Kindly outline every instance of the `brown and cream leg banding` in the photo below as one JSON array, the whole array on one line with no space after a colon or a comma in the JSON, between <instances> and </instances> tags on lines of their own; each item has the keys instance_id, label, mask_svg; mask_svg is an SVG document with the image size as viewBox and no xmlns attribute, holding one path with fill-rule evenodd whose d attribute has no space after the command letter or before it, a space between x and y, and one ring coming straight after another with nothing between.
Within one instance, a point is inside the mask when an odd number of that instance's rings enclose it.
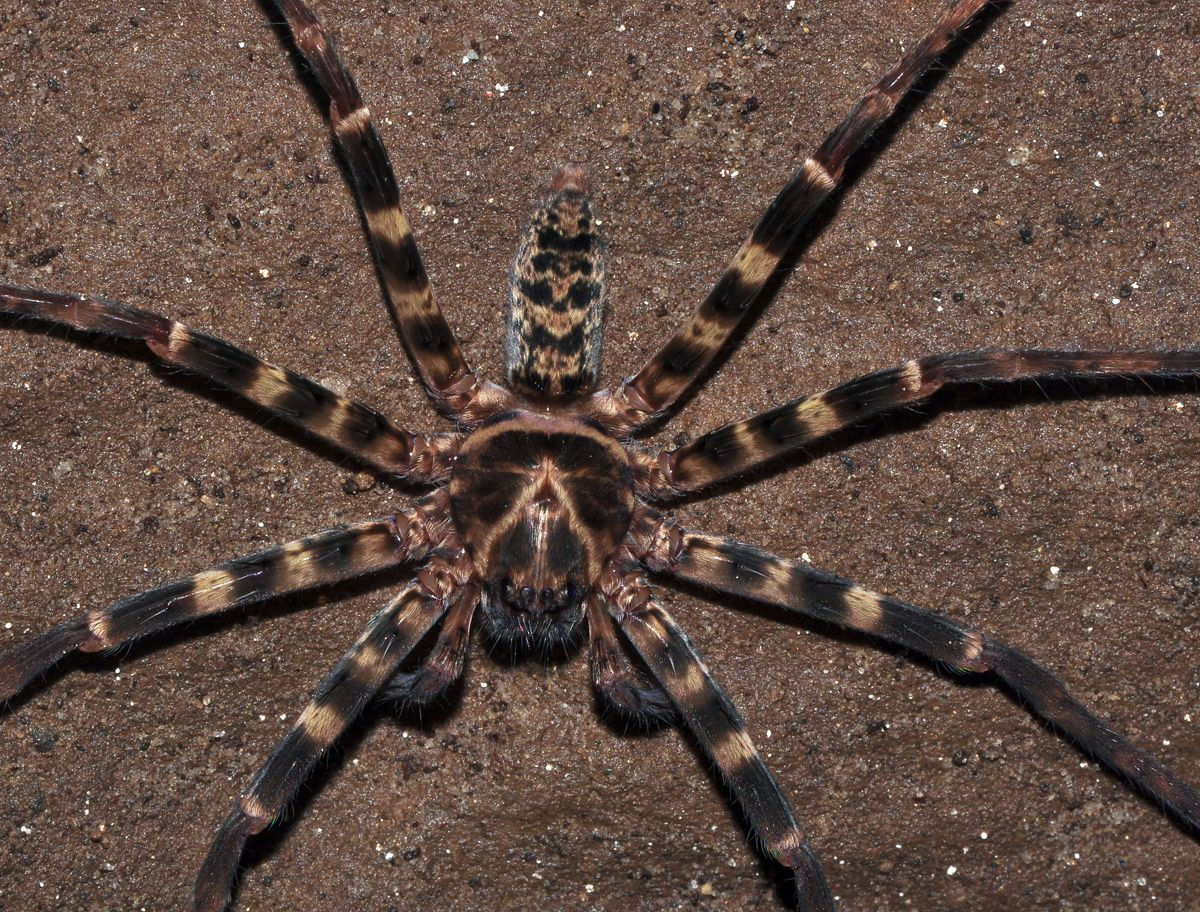
<instances>
[{"instance_id":1,"label":"brown and cream leg banding","mask_svg":"<svg viewBox=\"0 0 1200 912\"><path fill-rule=\"evenodd\" d=\"M248 837L265 829L290 800L315 763L353 721L409 653L445 611L444 603L415 585L405 590L372 620L365 632L323 681L289 733L279 743L223 823L204 862L195 884L194 912L222 912L228 904L237 864Z\"/></svg>"},{"instance_id":2,"label":"brown and cream leg banding","mask_svg":"<svg viewBox=\"0 0 1200 912\"><path fill-rule=\"evenodd\" d=\"M674 578L789 609L798 613L875 636L961 671L994 674L1034 713L1079 745L1083 751L1126 777L1133 785L1169 809L1182 822L1200 832L1200 792L1083 706L1052 672L1016 650L941 615L871 592L842 578L729 539L680 530L678 535L666 536L642 526L637 538L655 545L639 549L646 566Z\"/></svg>"},{"instance_id":3,"label":"brown and cream leg banding","mask_svg":"<svg viewBox=\"0 0 1200 912\"><path fill-rule=\"evenodd\" d=\"M229 562L189 578L126 598L104 609L93 610L60 625L0 655L0 703L11 698L67 654L77 650L88 652L103 651L183 622L280 595L383 569L424 555L430 539L419 507L390 519L366 522L320 533Z\"/></svg>"},{"instance_id":4,"label":"brown and cream leg banding","mask_svg":"<svg viewBox=\"0 0 1200 912\"><path fill-rule=\"evenodd\" d=\"M268 363L220 339L193 330L180 323L145 310L104 299L0 284L0 313L15 314L113 337L142 341L158 359L202 377L238 395L388 474L430 480L445 476L436 441L402 429L376 410L340 395L293 372Z\"/></svg>"},{"instance_id":5,"label":"brown and cream leg banding","mask_svg":"<svg viewBox=\"0 0 1200 912\"><path fill-rule=\"evenodd\" d=\"M800 912L834 912L835 907L821 865L801 831L782 791L747 734L741 718L684 633L661 606L653 601L622 619L620 627L669 696L706 753L713 759L743 810L752 831L772 858L794 871Z\"/></svg>"},{"instance_id":6,"label":"brown and cream leg banding","mask_svg":"<svg viewBox=\"0 0 1200 912\"><path fill-rule=\"evenodd\" d=\"M330 100L330 118L334 137L346 160L351 182L367 222L369 234L377 256L380 273L402 337L429 392L445 408L476 421L508 406L511 400L507 393L491 385L481 384L469 366L455 336L436 301L410 225L402 209L397 182L383 142L354 81L331 37L309 7L299 0L277 0L299 50Z\"/></svg>"},{"instance_id":7,"label":"brown and cream leg banding","mask_svg":"<svg viewBox=\"0 0 1200 912\"><path fill-rule=\"evenodd\" d=\"M595 403L596 415L622 431L638 429L668 410L700 376L734 334L749 319L753 305L814 212L838 186L848 160L892 112L917 79L942 54L955 36L990 0L957 0L944 10L931 30L902 57L857 103L812 156L804 162L764 212L716 284L686 324L641 369L614 392L601 394Z\"/></svg>"},{"instance_id":8,"label":"brown and cream leg banding","mask_svg":"<svg viewBox=\"0 0 1200 912\"><path fill-rule=\"evenodd\" d=\"M652 471L651 491L660 495L693 491L756 467L772 459L792 453L821 438L876 415L922 402L950 383L1069 379L1148 377L1179 377L1200 374L1200 351L1175 351L1171 352L1014 350L965 352L927 357L857 378L821 393L796 400L751 418L720 427L659 458Z\"/></svg>"}]
</instances>

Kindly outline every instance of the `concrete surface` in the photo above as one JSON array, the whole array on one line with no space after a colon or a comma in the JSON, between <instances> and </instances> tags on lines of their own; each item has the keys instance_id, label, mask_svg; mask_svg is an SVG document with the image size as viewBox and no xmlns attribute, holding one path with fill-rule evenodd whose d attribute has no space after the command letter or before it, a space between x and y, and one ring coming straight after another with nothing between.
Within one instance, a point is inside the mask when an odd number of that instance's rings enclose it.
<instances>
[{"instance_id":1,"label":"concrete surface","mask_svg":"<svg viewBox=\"0 0 1200 912\"><path fill-rule=\"evenodd\" d=\"M662 435L665 442L911 355L981 346L1198 346L1199 11L1190 3L1015 2L990 22L865 169L740 350ZM558 160L586 166L608 237L613 288L604 374L613 382L651 352L704 293L763 204L858 94L932 20L939 0L492 4L322 1L388 141L438 294L471 359L498 377L503 288L516 229ZM437 426L389 324L349 192L331 155L324 121L263 9L252 2L4 2L0 6L0 274L8 281L102 294L164 312L350 392L423 429ZM858 444L680 509L688 523L766 545L988 629L1057 668L1088 703L1200 782L1200 428L1197 384L1118 385L1075 402L1068 388L964 392L922 420L904 415L854 436ZM251 847L238 910L783 909L779 881L757 858L706 765L676 733L631 737L596 718L582 654L549 670L475 652L457 705L422 724L375 712L315 780L287 823ZM965 686L897 653L762 612L680 595L670 603L735 699L806 824L845 910L1189 910L1200 895L1200 844L989 686ZM357 588L187 630L114 657L73 661L0 718L0 903L3 910L182 910L210 836L230 802L385 593ZM391 510L400 494L356 482L354 473L187 380L151 370L113 346L5 328L0 334L0 648L80 610L311 530Z\"/></svg>"}]
</instances>

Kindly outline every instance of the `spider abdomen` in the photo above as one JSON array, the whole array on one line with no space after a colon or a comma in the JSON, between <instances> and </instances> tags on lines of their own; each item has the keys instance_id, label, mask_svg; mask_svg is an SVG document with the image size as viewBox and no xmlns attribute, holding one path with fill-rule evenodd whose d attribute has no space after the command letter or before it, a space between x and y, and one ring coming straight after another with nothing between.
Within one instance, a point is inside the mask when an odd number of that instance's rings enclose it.
<instances>
[{"instance_id":1,"label":"spider abdomen","mask_svg":"<svg viewBox=\"0 0 1200 912\"><path fill-rule=\"evenodd\" d=\"M492 620L505 621L498 612L523 620L522 631L536 630L557 616L559 622L573 627L581 618L582 601L629 528L633 505L632 477L627 455L614 437L578 419L540 416L526 411L500 416L471 435L464 443L450 481L452 517L496 615Z\"/></svg>"},{"instance_id":2,"label":"spider abdomen","mask_svg":"<svg viewBox=\"0 0 1200 912\"><path fill-rule=\"evenodd\" d=\"M521 242L510 275L506 370L508 386L525 394L546 399L569 398L586 393L595 386L601 354L603 313L605 300L604 251L584 188L582 171L566 165L556 170L550 193L535 212Z\"/></svg>"}]
</instances>

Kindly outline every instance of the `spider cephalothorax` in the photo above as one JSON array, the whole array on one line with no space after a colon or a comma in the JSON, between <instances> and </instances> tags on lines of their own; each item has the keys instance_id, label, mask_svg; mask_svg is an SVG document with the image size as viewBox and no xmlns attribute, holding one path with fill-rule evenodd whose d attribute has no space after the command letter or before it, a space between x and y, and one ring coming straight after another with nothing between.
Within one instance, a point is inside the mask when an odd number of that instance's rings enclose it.
<instances>
[{"instance_id":1,"label":"spider cephalothorax","mask_svg":"<svg viewBox=\"0 0 1200 912\"><path fill-rule=\"evenodd\" d=\"M409 431L374 409L154 312L88 296L0 285L0 311L145 344L153 356L228 390L380 472L433 490L391 515L302 538L85 612L0 654L0 702L8 700L67 654L111 649L167 627L287 593L410 564L410 581L383 607L329 675L231 809L210 848L194 888L196 912L218 912L225 907L245 841L276 819L315 764L367 704L381 695L416 703L444 694L464 669L474 614L481 609L493 638L520 647L555 648L586 628L594 685L607 704L636 718L681 719L716 764L766 854L795 873L798 905L808 912L833 912L835 903L816 855L732 705L646 579L705 587L868 634L965 674L989 674L1041 718L1150 796L1187 827L1200 830L1200 793L1081 704L1053 674L1021 652L953 619L876 593L809 565L728 538L684 529L655 507L793 454L868 417L924 401L948 383L1052 378L1200 375L1200 351L977 351L927 357L849 381L664 449L629 442L666 418L748 323L807 221L839 184L848 160L988 0L955 0L858 103L784 185L690 320L637 371L614 389L596 392L605 292L603 253L578 168L560 168L522 243L511 272L506 387L477 378L434 297L381 139L351 77L320 23L302 0L277 0L299 50L327 95L333 131L368 227L396 323L422 380L437 405L459 422L454 432L438 435ZM419 663L406 663L434 630L437 639ZM630 648L654 680L646 682L630 663Z\"/></svg>"},{"instance_id":2,"label":"spider cephalothorax","mask_svg":"<svg viewBox=\"0 0 1200 912\"><path fill-rule=\"evenodd\" d=\"M626 535L634 504L631 471L625 450L604 430L577 418L543 416L526 410L499 415L468 437L456 461L450 483L452 513L464 547L484 586L483 614L500 640L552 646L567 641L582 620L584 600Z\"/></svg>"}]
</instances>

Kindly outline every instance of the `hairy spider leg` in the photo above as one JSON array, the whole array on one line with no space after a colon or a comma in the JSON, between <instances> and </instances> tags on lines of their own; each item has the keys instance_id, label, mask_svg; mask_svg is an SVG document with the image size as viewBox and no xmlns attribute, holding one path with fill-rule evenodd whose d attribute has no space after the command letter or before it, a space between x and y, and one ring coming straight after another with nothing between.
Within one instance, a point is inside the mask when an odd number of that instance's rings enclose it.
<instances>
[{"instance_id":1,"label":"hairy spider leg","mask_svg":"<svg viewBox=\"0 0 1200 912\"><path fill-rule=\"evenodd\" d=\"M796 883L799 912L834 912L835 906L820 863L800 829L784 793L753 744L736 709L710 673L690 641L665 610L651 596L640 608L618 614L622 630L665 690L706 753L712 758L745 814L751 829L771 858L793 871ZM625 585L641 586L639 581L627 580Z\"/></svg>"},{"instance_id":2,"label":"hairy spider leg","mask_svg":"<svg viewBox=\"0 0 1200 912\"><path fill-rule=\"evenodd\" d=\"M411 433L370 407L340 395L292 371L277 367L223 340L196 331L176 321L139 308L99 298L0 284L0 311L111 337L140 341L161 361L198 375L246 399L387 474L417 480L435 480L445 476L441 440Z\"/></svg>"},{"instance_id":3,"label":"hairy spider leg","mask_svg":"<svg viewBox=\"0 0 1200 912\"><path fill-rule=\"evenodd\" d=\"M329 115L334 138L345 159L351 182L365 218L382 280L401 335L424 384L437 405L468 422L477 421L512 404L510 394L495 385L482 383L474 374L436 300L411 227L401 205L398 186L386 149L352 76L334 45L332 38L310 8L300 0L277 0L277 6L285 17L296 46L330 100Z\"/></svg>"},{"instance_id":4,"label":"hairy spider leg","mask_svg":"<svg viewBox=\"0 0 1200 912\"><path fill-rule=\"evenodd\" d=\"M414 582L374 617L358 640L320 684L308 705L242 794L220 828L196 880L194 899L194 912L222 912L229 903L237 864L247 839L270 825L306 778L317 761L355 719L420 640L446 611L446 602Z\"/></svg>"},{"instance_id":5,"label":"hairy spider leg","mask_svg":"<svg viewBox=\"0 0 1200 912\"><path fill-rule=\"evenodd\" d=\"M966 673L993 673L1034 713L1077 744L1086 753L1127 778L1138 789L1158 801L1191 830L1200 831L1200 793L1149 754L1087 710L1052 672L1013 648L939 614L872 592L840 577L730 539L683 530L667 519L642 525L634 534L647 567L673 578L778 606L790 611L865 633L904 647L944 665Z\"/></svg>"},{"instance_id":6,"label":"hairy spider leg","mask_svg":"<svg viewBox=\"0 0 1200 912\"><path fill-rule=\"evenodd\" d=\"M363 575L424 557L445 526L445 500L439 495L431 495L413 507L386 519L363 522L313 535L228 562L188 578L125 598L105 608L91 610L0 654L0 703L7 701L69 653L104 651L183 622L295 591L321 586L346 578Z\"/></svg>"},{"instance_id":7,"label":"hairy spider leg","mask_svg":"<svg viewBox=\"0 0 1200 912\"><path fill-rule=\"evenodd\" d=\"M1200 351L1070 351L1016 350L1008 351L978 351L939 355L910 361L898 367L867 374L820 393L795 400L747 419L724 425L683 446L642 460L650 478L646 491L659 495L696 491L800 449L818 439L884 412L924 401L948 384L971 382L1012 382L1026 380L1175 377L1200 374Z\"/></svg>"},{"instance_id":8,"label":"hairy spider leg","mask_svg":"<svg viewBox=\"0 0 1200 912\"><path fill-rule=\"evenodd\" d=\"M848 160L890 115L918 78L945 51L953 39L991 0L957 0L943 11L930 31L864 94L813 155L805 161L767 208L707 297L681 329L635 374L625 380L616 390L598 394L591 403L597 418L622 431L635 431L664 415L703 374L724 346L750 318L754 304L810 218L839 183Z\"/></svg>"}]
</instances>

